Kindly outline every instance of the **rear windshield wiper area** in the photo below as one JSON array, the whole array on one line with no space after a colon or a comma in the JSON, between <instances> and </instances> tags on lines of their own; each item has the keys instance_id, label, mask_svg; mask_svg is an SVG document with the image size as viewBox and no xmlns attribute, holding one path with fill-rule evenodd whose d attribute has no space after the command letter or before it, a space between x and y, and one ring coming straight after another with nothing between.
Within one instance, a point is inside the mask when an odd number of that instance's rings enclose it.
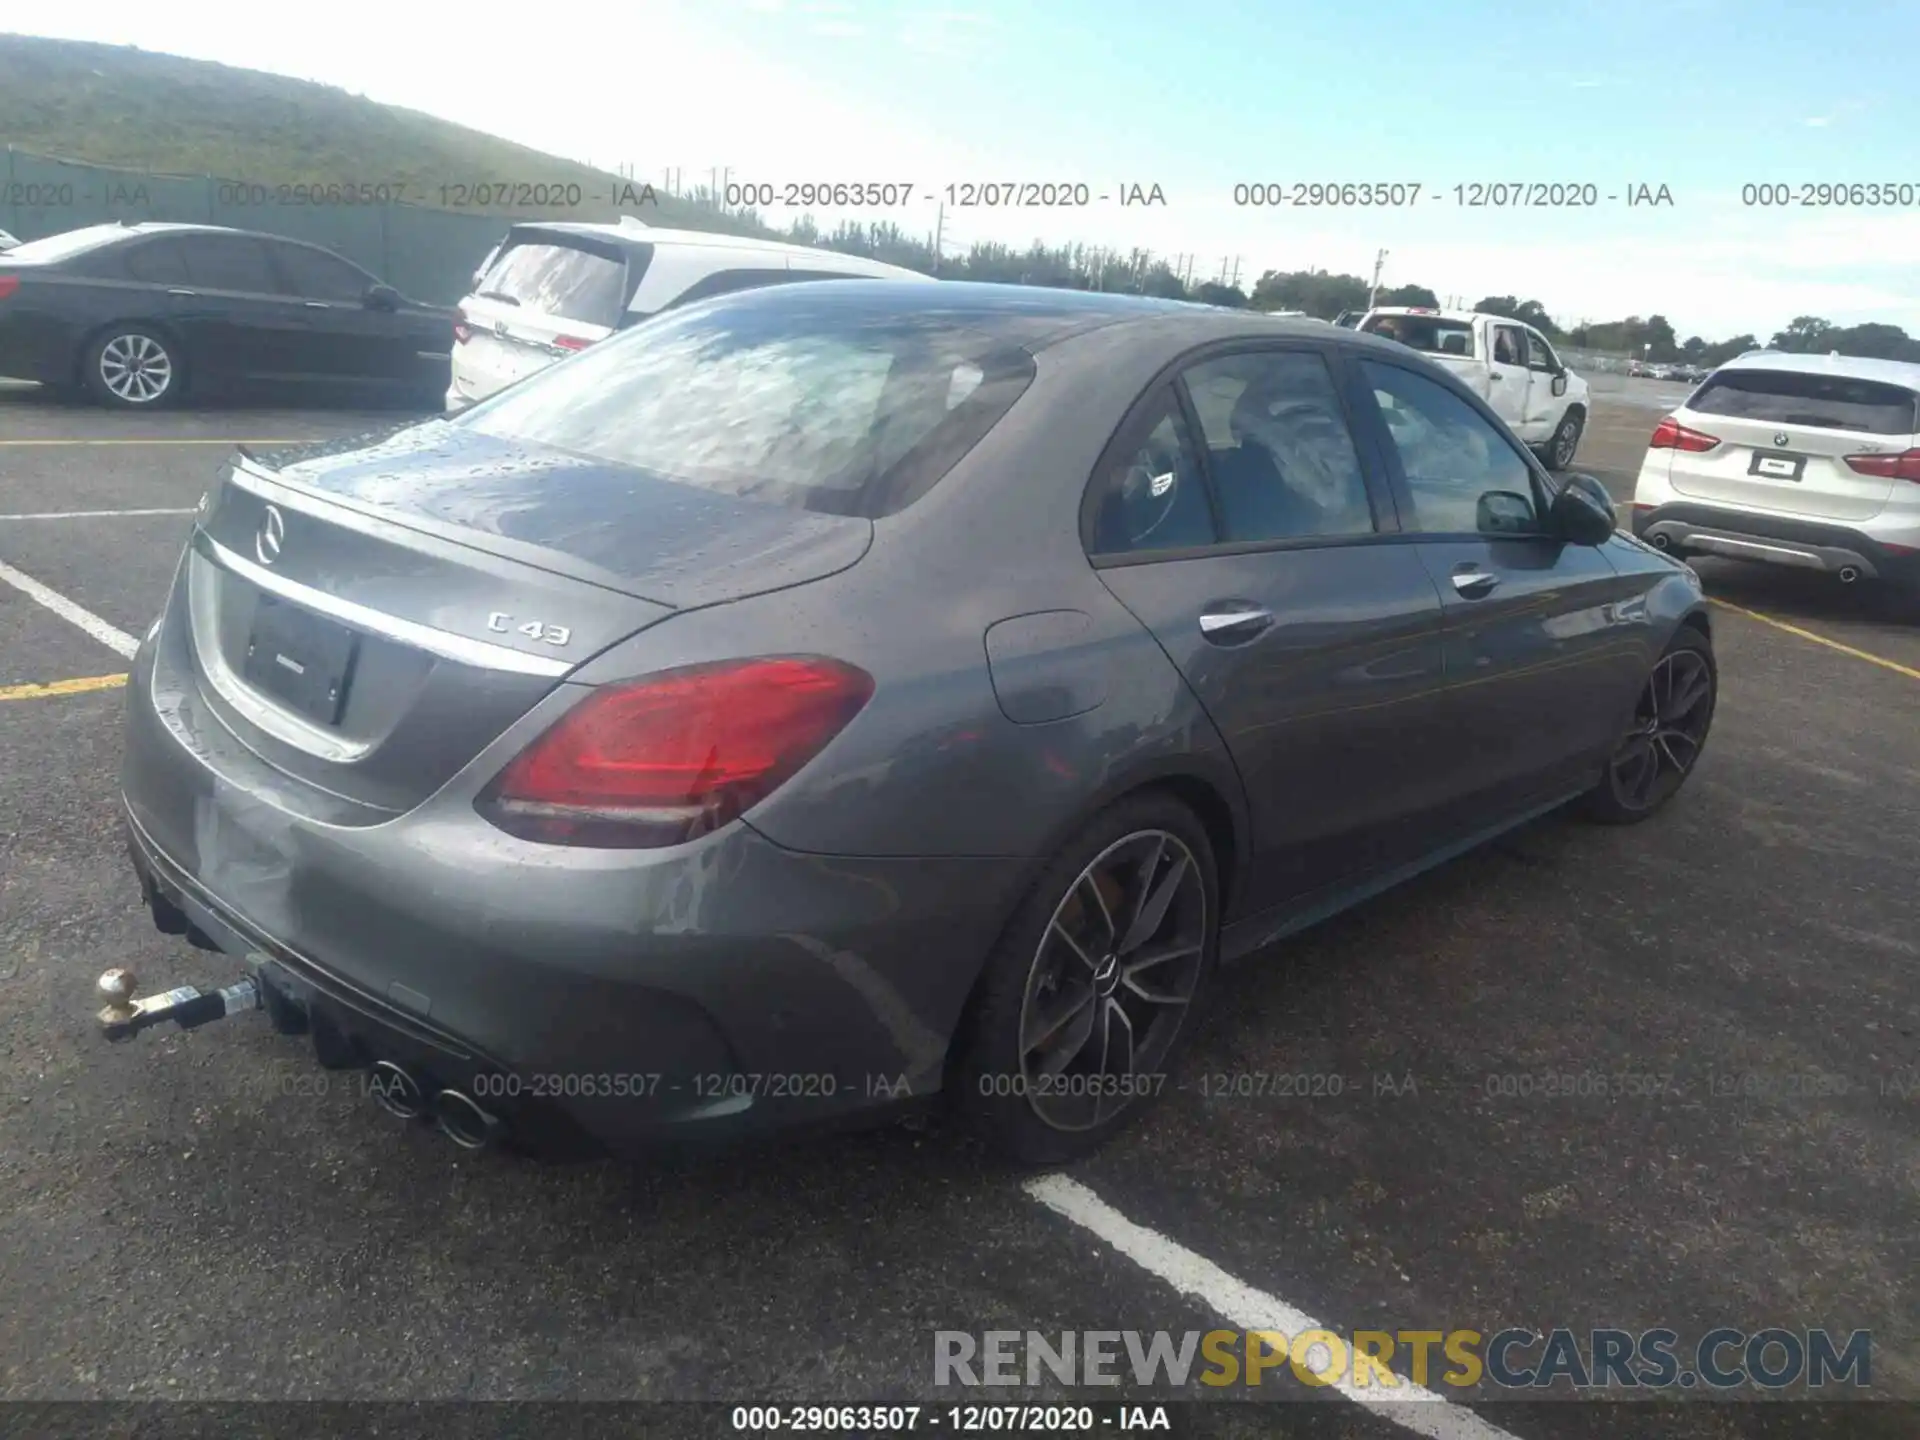
<instances>
[{"instance_id":1,"label":"rear windshield wiper area","mask_svg":"<svg viewBox=\"0 0 1920 1440\"><path fill-rule=\"evenodd\" d=\"M518 307L521 302L515 297L496 290L482 290L476 292L477 298L494 300Z\"/></svg>"}]
</instances>

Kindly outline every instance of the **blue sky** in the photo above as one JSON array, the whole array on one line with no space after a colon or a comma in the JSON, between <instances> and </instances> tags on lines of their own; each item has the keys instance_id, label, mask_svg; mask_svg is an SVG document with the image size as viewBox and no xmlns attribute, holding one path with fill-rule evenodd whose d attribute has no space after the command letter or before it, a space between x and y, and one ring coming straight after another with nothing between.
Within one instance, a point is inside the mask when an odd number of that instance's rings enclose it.
<instances>
[{"instance_id":1,"label":"blue sky","mask_svg":"<svg viewBox=\"0 0 1920 1440\"><path fill-rule=\"evenodd\" d=\"M125 0L98 0L47 33L132 43L324 80L596 163L631 162L640 174L787 181L911 180L930 193L970 178L1160 184L1170 203L1162 210L948 211L946 239L1085 241L1192 255L1195 276L1317 266L1363 274L1386 247L1386 283L1419 282L1467 301L1504 292L1541 299L1562 322L1661 312L1684 333L1766 335L1800 313L1920 325L1920 202L1904 211L1743 207L1743 182L1881 181L1920 185L1920 108L1906 74L1920 41L1920 7L1879 3L1818 7L1770 0L1600 0L1352 4L1096 3L1081 0L655 0L644 8L579 0L550 25L536 17L449 26L442 11L413 16L370 0L334 0L326 25L236 31L225 3L180 0L158 12ZM1642 183L1672 191L1670 209L1461 210L1452 185L1495 180L1594 183L1604 197ZM1235 182L1418 181L1427 197L1413 210L1248 210L1231 204ZM931 232L933 201L881 217Z\"/></svg>"}]
</instances>

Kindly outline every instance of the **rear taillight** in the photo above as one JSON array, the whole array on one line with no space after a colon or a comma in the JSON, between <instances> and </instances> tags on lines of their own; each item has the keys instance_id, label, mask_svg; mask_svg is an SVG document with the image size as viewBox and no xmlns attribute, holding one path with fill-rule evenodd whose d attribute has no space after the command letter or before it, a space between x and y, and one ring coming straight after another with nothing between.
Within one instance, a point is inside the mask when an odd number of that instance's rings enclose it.
<instances>
[{"instance_id":1,"label":"rear taillight","mask_svg":"<svg viewBox=\"0 0 1920 1440\"><path fill-rule=\"evenodd\" d=\"M1858 473L1893 479L1920 482L1920 449L1911 449L1903 452L1890 454L1857 454L1843 457L1846 464Z\"/></svg>"},{"instance_id":2,"label":"rear taillight","mask_svg":"<svg viewBox=\"0 0 1920 1440\"><path fill-rule=\"evenodd\" d=\"M578 351L588 347L593 342L586 338L567 335L561 335L556 337L552 343L556 349L567 351Z\"/></svg>"},{"instance_id":3,"label":"rear taillight","mask_svg":"<svg viewBox=\"0 0 1920 1440\"><path fill-rule=\"evenodd\" d=\"M471 337L472 332L469 318L463 309L456 308L454 313L453 336L456 344L466 343Z\"/></svg>"},{"instance_id":4,"label":"rear taillight","mask_svg":"<svg viewBox=\"0 0 1920 1440\"><path fill-rule=\"evenodd\" d=\"M19 277L11 275L0 275L0 300L4 300L10 297L19 289Z\"/></svg>"},{"instance_id":5,"label":"rear taillight","mask_svg":"<svg viewBox=\"0 0 1920 1440\"><path fill-rule=\"evenodd\" d=\"M1690 452L1705 452L1717 447L1721 442L1718 438L1682 426L1670 416L1659 422L1649 441L1649 449L1670 448Z\"/></svg>"},{"instance_id":6,"label":"rear taillight","mask_svg":"<svg viewBox=\"0 0 1920 1440\"><path fill-rule=\"evenodd\" d=\"M823 657L795 656L724 662L662 672L642 681L601 689L576 706L507 765L475 803L489 822L521 838L555 844L609 848L649 848L678 844L719 828L767 797L817 755L872 697L873 681L863 670Z\"/></svg>"}]
</instances>

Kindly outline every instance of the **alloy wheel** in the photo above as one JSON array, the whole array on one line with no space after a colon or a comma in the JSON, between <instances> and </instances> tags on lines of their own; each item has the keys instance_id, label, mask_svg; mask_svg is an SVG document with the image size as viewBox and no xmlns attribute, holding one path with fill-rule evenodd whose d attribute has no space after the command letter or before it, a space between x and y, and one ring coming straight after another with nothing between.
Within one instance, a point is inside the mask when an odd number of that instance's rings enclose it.
<instances>
[{"instance_id":1,"label":"alloy wheel","mask_svg":"<svg viewBox=\"0 0 1920 1440\"><path fill-rule=\"evenodd\" d=\"M1552 454L1552 469L1564 470L1571 464L1576 450L1579 432L1579 421L1570 415L1556 433Z\"/></svg>"},{"instance_id":2,"label":"alloy wheel","mask_svg":"<svg viewBox=\"0 0 1920 1440\"><path fill-rule=\"evenodd\" d=\"M98 363L102 383L119 399L130 404L148 404L163 396L172 384L173 370L171 359L159 343L147 335L132 333L115 336L102 347Z\"/></svg>"},{"instance_id":3,"label":"alloy wheel","mask_svg":"<svg viewBox=\"0 0 1920 1440\"><path fill-rule=\"evenodd\" d=\"M1681 648L1662 658L1655 666L1636 706L1635 717L1610 764L1611 784L1620 803L1632 811L1654 809L1679 788L1701 751L1711 719L1715 682L1708 658L1692 648Z\"/></svg>"},{"instance_id":4,"label":"alloy wheel","mask_svg":"<svg viewBox=\"0 0 1920 1440\"><path fill-rule=\"evenodd\" d=\"M1206 885L1193 853L1179 837L1165 830L1147 830L1128 835L1112 844L1084 868L1057 905L1031 963L1020 1014L1019 1051L1024 1094L1038 1118L1057 1131L1082 1131L1100 1125L1138 1098L1150 1095L1202 976L1209 914Z\"/></svg>"}]
</instances>

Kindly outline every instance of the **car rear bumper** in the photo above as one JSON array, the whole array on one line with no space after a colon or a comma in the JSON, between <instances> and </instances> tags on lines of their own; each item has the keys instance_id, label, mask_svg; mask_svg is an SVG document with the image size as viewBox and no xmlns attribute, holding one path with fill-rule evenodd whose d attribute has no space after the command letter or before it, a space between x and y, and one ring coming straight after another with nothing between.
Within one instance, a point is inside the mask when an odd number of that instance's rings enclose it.
<instances>
[{"instance_id":1,"label":"car rear bumper","mask_svg":"<svg viewBox=\"0 0 1920 1440\"><path fill-rule=\"evenodd\" d=\"M1920 586L1920 548L1891 544L1866 532L1843 525L1682 502L1632 510L1632 533L1637 537L1672 553L1701 553L1824 572L1847 578L1877 579L1904 586Z\"/></svg>"},{"instance_id":2,"label":"car rear bumper","mask_svg":"<svg viewBox=\"0 0 1920 1440\"><path fill-rule=\"evenodd\" d=\"M842 858L789 852L740 822L688 845L653 851L575 851L518 841L481 821L456 782L409 814L375 825L328 824L280 803L289 781L266 770L172 672L155 691L155 653L167 644L164 629L137 656L130 674L123 793L133 863L160 928L182 913L206 943L253 967L265 984L353 1045L361 1060L391 1059L439 1084L482 1091L511 1128L551 1119L617 1150L683 1139L723 1139L873 1119L939 1090L948 1042L982 962L1027 870L1020 860Z\"/></svg>"}]
</instances>

